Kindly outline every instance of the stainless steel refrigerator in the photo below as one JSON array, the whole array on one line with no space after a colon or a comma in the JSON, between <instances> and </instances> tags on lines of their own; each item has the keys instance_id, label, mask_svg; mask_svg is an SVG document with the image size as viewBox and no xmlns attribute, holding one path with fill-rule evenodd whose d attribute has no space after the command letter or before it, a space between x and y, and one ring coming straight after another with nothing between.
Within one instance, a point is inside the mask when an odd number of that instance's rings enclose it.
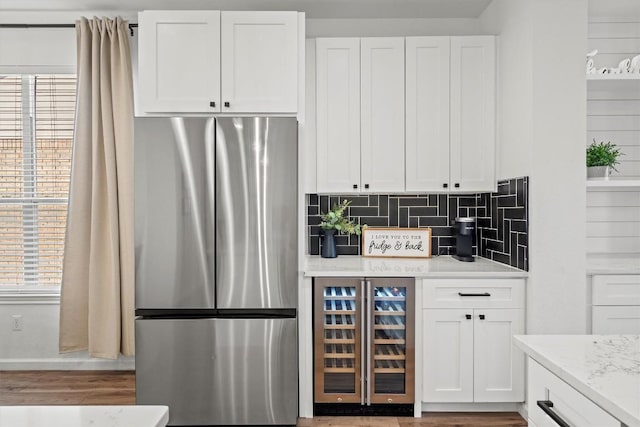
<instances>
[{"instance_id":1,"label":"stainless steel refrigerator","mask_svg":"<svg viewBox=\"0 0 640 427\"><path fill-rule=\"evenodd\" d=\"M137 118L135 124L136 346L136 395L138 404L161 404L169 406L170 425L295 425L298 407L296 319L297 297L297 123L294 118L250 117L198 118Z\"/></svg>"}]
</instances>

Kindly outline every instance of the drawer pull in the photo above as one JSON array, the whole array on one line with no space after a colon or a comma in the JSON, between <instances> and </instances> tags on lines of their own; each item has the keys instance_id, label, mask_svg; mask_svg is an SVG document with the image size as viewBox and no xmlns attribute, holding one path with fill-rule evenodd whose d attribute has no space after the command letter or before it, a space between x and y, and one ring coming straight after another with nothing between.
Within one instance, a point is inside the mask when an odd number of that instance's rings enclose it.
<instances>
[{"instance_id":1,"label":"drawer pull","mask_svg":"<svg viewBox=\"0 0 640 427\"><path fill-rule=\"evenodd\" d=\"M548 400L541 400L537 402L537 406L541 408L558 426L563 427L572 427L550 408L554 406L552 401Z\"/></svg>"},{"instance_id":2,"label":"drawer pull","mask_svg":"<svg viewBox=\"0 0 640 427\"><path fill-rule=\"evenodd\" d=\"M466 293L458 292L458 295L461 297L490 297L491 295L491 294L487 292L481 293Z\"/></svg>"}]
</instances>

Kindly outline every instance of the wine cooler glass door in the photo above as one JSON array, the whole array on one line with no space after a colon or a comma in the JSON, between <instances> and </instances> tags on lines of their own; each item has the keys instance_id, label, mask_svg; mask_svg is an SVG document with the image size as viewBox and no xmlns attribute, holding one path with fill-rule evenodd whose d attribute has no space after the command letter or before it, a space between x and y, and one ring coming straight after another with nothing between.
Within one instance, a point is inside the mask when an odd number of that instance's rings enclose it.
<instances>
[{"instance_id":1,"label":"wine cooler glass door","mask_svg":"<svg viewBox=\"0 0 640 427\"><path fill-rule=\"evenodd\" d=\"M363 381L362 370L362 315L364 302L362 292L362 279L338 278L316 278L314 288L314 364L315 378L314 385L315 403L363 403L362 385Z\"/></svg>"},{"instance_id":2,"label":"wine cooler glass door","mask_svg":"<svg viewBox=\"0 0 640 427\"><path fill-rule=\"evenodd\" d=\"M414 403L414 360L415 356L414 333L414 280L401 278L386 279L381 278L367 280L367 291L369 300L368 333L370 345L370 367L368 389L370 403Z\"/></svg>"}]
</instances>

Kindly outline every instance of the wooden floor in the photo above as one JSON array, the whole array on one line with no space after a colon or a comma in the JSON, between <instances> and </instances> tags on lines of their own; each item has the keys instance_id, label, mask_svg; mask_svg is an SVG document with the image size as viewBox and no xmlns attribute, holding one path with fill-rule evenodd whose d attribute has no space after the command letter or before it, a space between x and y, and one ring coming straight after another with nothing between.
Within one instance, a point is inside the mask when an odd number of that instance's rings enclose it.
<instances>
[{"instance_id":1,"label":"wooden floor","mask_svg":"<svg viewBox=\"0 0 640 427\"><path fill-rule=\"evenodd\" d=\"M0 405L126 405L135 403L135 374L131 371L0 371ZM526 427L527 423L516 413L424 413L422 418L368 417L318 417L311 419L301 419L297 425L303 427Z\"/></svg>"}]
</instances>

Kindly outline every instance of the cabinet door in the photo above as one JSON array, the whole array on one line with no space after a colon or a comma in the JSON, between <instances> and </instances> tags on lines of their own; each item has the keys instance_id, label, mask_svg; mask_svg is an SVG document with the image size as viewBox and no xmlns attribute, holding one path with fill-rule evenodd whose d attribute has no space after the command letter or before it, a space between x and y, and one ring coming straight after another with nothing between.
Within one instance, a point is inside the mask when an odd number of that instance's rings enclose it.
<instances>
[{"instance_id":1,"label":"cabinet door","mask_svg":"<svg viewBox=\"0 0 640 427\"><path fill-rule=\"evenodd\" d=\"M415 307L414 279L402 278L376 278L367 281L367 293L369 313L366 317L367 321L368 349L369 354L368 385L367 395L370 403L413 403L415 399L414 385L415 367L415 339L414 335Z\"/></svg>"},{"instance_id":2,"label":"cabinet door","mask_svg":"<svg viewBox=\"0 0 640 427\"><path fill-rule=\"evenodd\" d=\"M423 313L423 386L422 401L431 403L450 402L473 402L473 311L464 309L425 309Z\"/></svg>"},{"instance_id":3,"label":"cabinet door","mask_svg":"<svg viewBox=\"0 0 640 427\"><path fill-rule=\"evenodd\" d=\"M443 191L449 188L449 109L450 37L407 37L406 43L406 191Z\"/></svg>"},{"instance_id":4,"label":"cabinet door","mask_svg":"<svg viewBox=\"0 0 640 427\"><path fill-rule=\"evenodd\" d=\"M222 112L280 112L293 113L297 111L297 71L298 67L297 42L297 12L267 12L222 12L221 22L222 76Z\"/></svg>"},{"instance_id":5,"label":"cabinet door","mask_svg":"<svg viewBox=\"0 0 640 427\"><path fill-rule=\"evenodd\" d=\"M363 280L354 278L319 278L314 280L314 402L323 403L364 403L362 390L364 378L362 374L363 359L362 354L363 337L362 332Z\"/></svg>"},{"instance_id":6,"label":"cabinet door","mask_svg":"<svg viewBox=\"0 0 640 427\"><path fill-rule=\"evenodd\" d=\"M640 306L592 306L592 334L640 334Z\"/></svg>"},{"instance_id":7,"label":"cabinet door","mask_svg":"<svg viewBox=\"0 0 640 427\"><path fill-rule=\"evenodd\" d=\"M524 402L524 354L512 345L512 335L524 333L524 314L522 309L475 309L474 314L474 402Z\"/></svg>"},{"instance_id":8,"label":"cabinet door","mask_svg":"<svg viewBox=\"0 0 640 427\"><path fill-rule=\"evenodd\" d=\"M220 11L145 11L139 13L139 74L141 105L142 110L146 112L220 112Z\"/></svg>"},{"instance_id":9,"label":"cabinet door","mask_svg":"<svg viewBox=\"0 0 640 427\"><path fill-rule=\"evenodd\" d=\"M495 107L495 36L470 36L468 37L451 37L451 82L450 117L451 123L450 134L450 179L453 185L452 191L466 192L495 191Z\"/></svg>"},{"instance_id":10,"label":"cabinet door","mask_svg":"<svg viewBox=\"0 0 640 427\"><path fill-rule=\"evenodd\" d=\"M361 38L361 180L363 191L380 192L401 192L405 190L404 161L405 157L404 130L405 123L404 80L404 38Z\"/></svg>"},{"instance_id":11,"label":"cabinet door","mask_svg":"<svg viewBox=\"0 0 640 427\"><path fill-rule=\"evenodd\" d=\"M317 114L317 192L322 193L341 192L339 193L356 193L360 191L360 40L356 38L332 38L328 39L318 38L316 42Z\"/></svg>"}]
</instances>

